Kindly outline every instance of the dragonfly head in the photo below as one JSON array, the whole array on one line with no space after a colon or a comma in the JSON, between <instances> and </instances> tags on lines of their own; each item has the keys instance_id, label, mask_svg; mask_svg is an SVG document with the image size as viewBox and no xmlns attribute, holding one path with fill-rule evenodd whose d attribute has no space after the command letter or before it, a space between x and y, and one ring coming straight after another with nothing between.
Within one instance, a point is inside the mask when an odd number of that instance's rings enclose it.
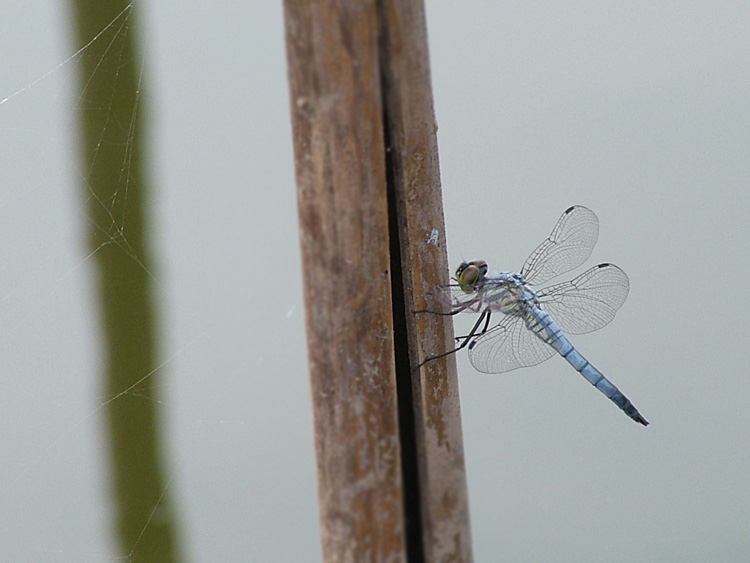
<instances>
[{"instance_id":1,"label":"dragonfly head","mask_svg":"<svg viewBox=\"0 0 750 563\"><path fill-rule=\"evenodd\" d=\"M487 263L482 260L474 260L470 262L462 262L456 270L455 275L456 280L463 291L469 293L475 291L478 284L483 281L488 269Z\"/></svg>"}]
</instances>

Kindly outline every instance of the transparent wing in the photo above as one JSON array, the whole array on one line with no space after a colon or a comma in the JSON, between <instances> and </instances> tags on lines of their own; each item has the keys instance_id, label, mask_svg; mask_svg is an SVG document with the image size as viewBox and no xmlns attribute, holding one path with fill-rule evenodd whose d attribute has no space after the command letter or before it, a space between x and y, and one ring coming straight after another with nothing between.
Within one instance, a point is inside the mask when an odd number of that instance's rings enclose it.
<instances>
[{"instance_id":1,"label":"transparent wing","mask_svg":"<svg viewBox=\"0 0 750 563\"><path fill-rule=\"evenodd\" d=\"M555 350L543 341L527 328L522 317L506 316L503 321L480 337L469 351L470 363L479 371L485 373L504 373L518 368L536 365L545 361L555 354Z\"/></svg>"},{"instance_id":2,"label":"transparent wing","mask_svg":"<svg viewBox=\"0 0 750 563\"><path fill-rule=\"evenodd\" d=\"M565 211L552 231L549 237L534 250L526 261L521 272L529 284L539 284L544 282L581 265L589 258L598 238L599 229L597 216L588 208L581 206L572 206Z\"/></svg>"},{"instance_id":3,"label":"transparent wing","mask_svg":"<svg viewBox=\"0 0 750 563\"><path fill-rule=\"evenodd\" d=\"M554 285L539 291L538 296L543 309L547 310L563 331L574 334L582 334L597 330L608 324L625 301L629 292L629 280L624 271L614 264L605 263L597 265L570 281Z\"/></svg>"},{"instance_id":4,"label":"transparent wing","mask_svg":"<svg viewBox=\"0 0 750 563\"><path fill-rule=\"evenodd\" d=\"M445 285L439 285L434 288L432 295L437 302L452 309L462 309L473 312L478 312L481 304L481 296L477 291L466 292L457 284L447 284Z\"/></svg>"}]
</instances>

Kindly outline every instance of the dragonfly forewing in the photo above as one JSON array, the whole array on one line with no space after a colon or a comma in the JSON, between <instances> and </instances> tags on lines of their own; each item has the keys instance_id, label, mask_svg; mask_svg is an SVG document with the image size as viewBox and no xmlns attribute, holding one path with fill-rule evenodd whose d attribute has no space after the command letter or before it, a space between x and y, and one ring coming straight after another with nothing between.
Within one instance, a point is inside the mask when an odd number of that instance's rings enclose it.
<instances>
[{"instance_id":1,"label":"dragonfly forewing","mask_svg":"<svg viewBox=\"0 0 750 563\"><path fill-rule=\"evenodd\" d=\"M574 269L581 265L589 258L598 239L599 229L598 219L594 212L583 206L572 206L565 211L547 239L540 244L530 255L522 268L521 273L529 284L535 285L543 283L557 276Z\"/></svg>"},{"instance_id":2,"label":"dragonfly forewing","mask_svg":"<svg viewBox=\"0 0 750 563\"><path fill-rule=\"evenodd\" d=\"M483 307L483 299L482 293L475 291L467 291L458 284L448 284L446 285L439 285L434 288L432 295L436 302L451 310L463 310L471 312L480 312Z\"/></svg>"}]
</instances>

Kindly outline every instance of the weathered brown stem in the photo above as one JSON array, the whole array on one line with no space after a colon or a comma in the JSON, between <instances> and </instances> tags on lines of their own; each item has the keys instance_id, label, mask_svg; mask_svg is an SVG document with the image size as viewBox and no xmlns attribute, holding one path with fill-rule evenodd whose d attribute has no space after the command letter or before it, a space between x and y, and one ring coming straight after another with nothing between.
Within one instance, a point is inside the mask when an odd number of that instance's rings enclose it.
<instances>
[{"instance_id":1,"label":"weathered brown stem","mask_svg":"<svg viewBox=\"0 0 750 563\"><path fill-rule=\"evenodd\" d=\"M432 315L413 315L412 310L426 308L425 294L448 279L437 150L436 131L430 82L424 8L421 0L344 2L332 0L284 0L305 298L309 365L313 398L323 552L326 561L471 561L471 545L455 361L451 357L428 363L421 371L411 370L426 353L438 353L454 343L450 319Z\"/></svg>"}]
</instances>

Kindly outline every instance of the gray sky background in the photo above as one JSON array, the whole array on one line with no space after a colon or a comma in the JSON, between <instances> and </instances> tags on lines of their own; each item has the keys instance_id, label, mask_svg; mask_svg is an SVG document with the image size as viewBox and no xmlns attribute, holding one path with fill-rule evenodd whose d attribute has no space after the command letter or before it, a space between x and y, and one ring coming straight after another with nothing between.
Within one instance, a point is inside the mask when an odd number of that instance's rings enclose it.
<instances>
[{"instance_id":1,"label":"gray sky background","mask_svg":"<svg viewBox=\"0 0 750 563\"><path fill-rule=\"evenodd\" d=\"M474 2L470 8L442 0L427 5L449 253L453 267L462 259L485 258L494 270L517 269L569 205L585 204L600 216L600 240L590 263L613 261L630 274L631 294L613 323L597 333L572 338L583 353L619 386L652 423L647 429L634 424L560 359L498 377L477 374L462 354L458 363L476 561L744 561L750 549L750 396L747 286L750 231L750 5L738 2L584 3ZM147 102L154 129L152 168L158 191L153 200L159 265L155 272L164 320L171 491L179 506L191 561L320 561L314 465L282 19L280 2L184 3L161 1L142 5ZM0 434L0 561L115 561L101 424L97 319L92 305L93 271L84 251L86 163L77 162L73 127L80 95L66 3L0 1L0 99L13 96L0 106L0 356L3 368L0 399L5 431ZM459 333L472 320L456 319Z\"/></svg>"}]
</instances>

